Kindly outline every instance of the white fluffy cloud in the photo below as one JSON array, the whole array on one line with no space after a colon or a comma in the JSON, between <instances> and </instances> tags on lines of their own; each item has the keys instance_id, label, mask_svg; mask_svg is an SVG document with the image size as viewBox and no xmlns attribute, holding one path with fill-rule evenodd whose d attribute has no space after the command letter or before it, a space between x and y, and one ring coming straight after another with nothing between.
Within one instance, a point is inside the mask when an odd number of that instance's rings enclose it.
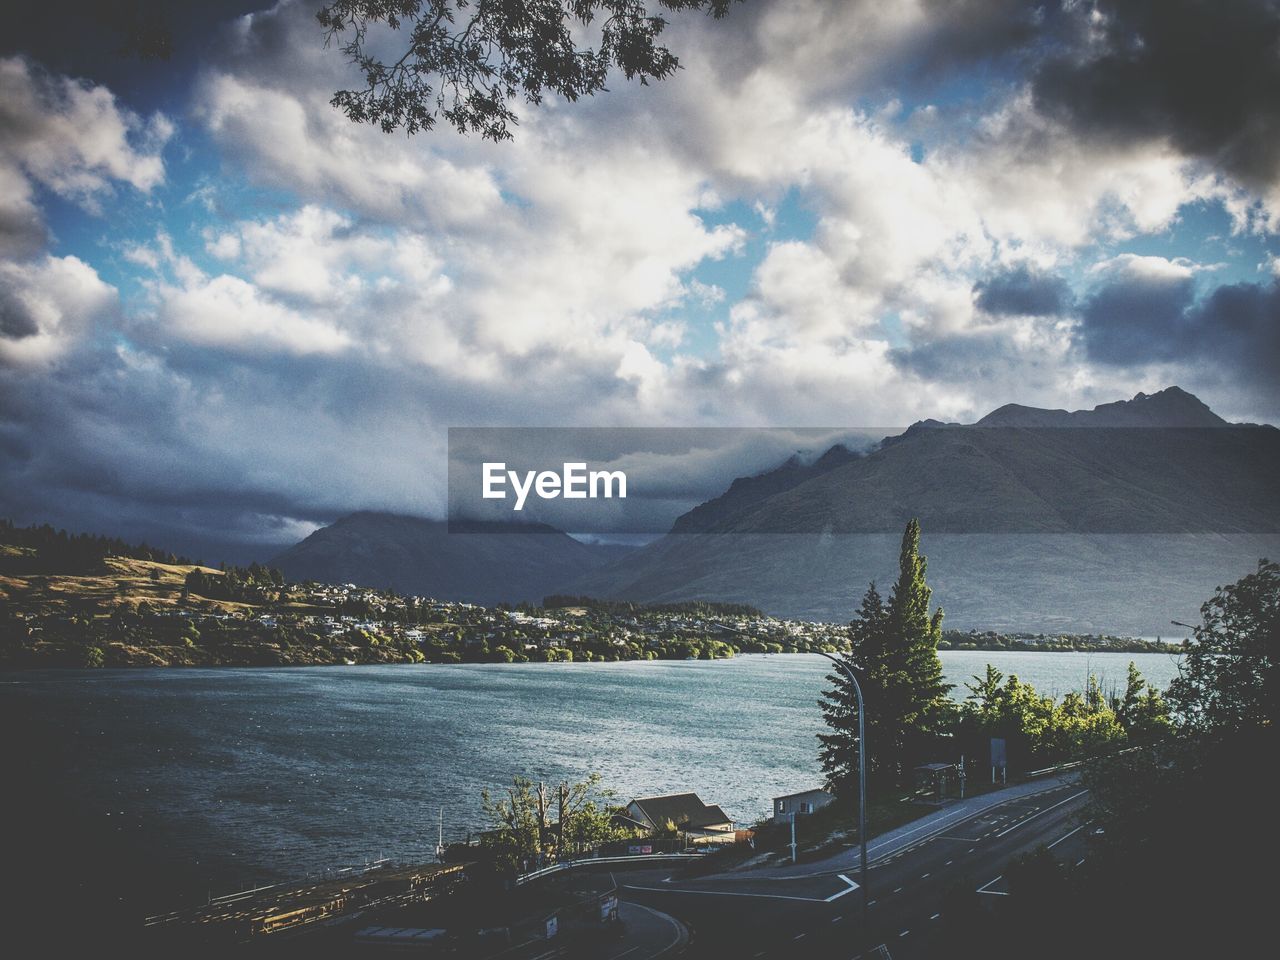
<instances>
[{"instance_id":1,"label":"white fluffy cloud","mask_svg":"<svg viewBox=\"0 0 1280 960\"><path fill-rule=\"evenodd\" d=\"M164 181L165 171L161 151L175 129L162 113L145 120L121 105L106 87L48 74L22 57L0 58L0 202L0 253L29 253L43 242L43 222L33 197L36 185L96 213L103 197L121 183L147 193Z\"/></svg>"},{"instance_id":2,"label":"white fluffy cloud","mask_svg":"<svg viewBox=\"0 0 1280 960\"><path fill-rule=\"evenodd\" d=\"M310 5L288 1L236 22L199 71L187 118L214 147L220 175L204 163L190 203L155 229L156 240L111 247L144 284L119 319L113 291L84 260L62 256L5 265L4 360L32 372L97 331L101 335L66 410L108 409L119 424L76 438L68 411L62 458L85 466L121 461L113 497L149 487L196 490L263 517L321 516L360 506L435 511L444 427L456 424L902 424L921 417L966 418L1008 401L1080 406L1161 387L1167 369L1096 364L1079 348L1073 296L1045 316L984 309L977 285L994 274L1069 275L1084 287L1118 276L1177 279L1199 269L1181 260L1124 253L1126 241L1172 230L1189 203L1222 202L1237 231L1268 230L1267 207L1164 137L1089 139L1039 108L1017 46L1032 24L1022 0L745 3L722 22L677 16L669 33L686 69L649 88L625 84L589 101L524 109L514 142L495 146L439 130L412 139L349 123L327 101L349 78L336 50L324 50ZM154 191L166 177L161 152L172 126L126 111L105 88L45 75L24 60L1 61L0 227L11 248L30 256L44 243L41 190L94 210L118 190ZM965 91L946 82L975 61L991 71ZM68 382L42 381L39 394L51 410ZM244 184L262 192L263 206L246 208Z\"/></svg>"},{"instance_id":3,"label":"white fluffy cloud","mask_svg":"<svg viewBox=\"0 0 1280 960\"><path fill-rule=\"evenodd\" d=\"M118 305L115 289L101 280L94 268L73 256L59 257L47 256L37 260L22 262L0 262L0 364L21 367L46 367L61 357L91 328L112 318Z\"/></svg>"}]
</instances>

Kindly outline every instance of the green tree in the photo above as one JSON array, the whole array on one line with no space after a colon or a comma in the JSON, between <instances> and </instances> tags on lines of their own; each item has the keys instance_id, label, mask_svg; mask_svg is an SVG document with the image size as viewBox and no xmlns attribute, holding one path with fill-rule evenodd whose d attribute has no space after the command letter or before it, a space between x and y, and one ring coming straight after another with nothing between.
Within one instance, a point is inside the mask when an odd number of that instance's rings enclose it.
<instances>
[{"instance_id":1,"label":"green tree","mask_svg":"<svg viewBox=\"0 0 1280 960\"><path fill-rule=\"evenodd\" d=\"M901 717L902 741L902 760L898 773L901 780L915 762L929 759L955 711L948 695L953 686L944 682L942 665L937 651L942 633L943 611L940 606L930 613L932 591L926 582L927 559L919 553L921 532L918 520L912 518L904 532L900 556L900 574L889 601L890 623L894 638L900 645L906 687L899 691L893 715Z\"/></svg>"},{"instance_id":2,"label":"green tree","mask_svg":"<svg viewBox=\"0 0 1280 960\"><path fill-rule=\"evenodd\" d=\"M530 778L517 775L501 795L495 795L486 790L481 793L481 807L493 829L482 837L482 843L491 849L500 868L510 871L518 871L530 865L539 865L542 860L547 823L547 800L544 786L533 782Z\"/></svg>"},{"instance_id":3,"label":"green tree","mask_svg":"<svg viewBox=\"0 0 1280 960\"><path fill-rule=\"evenodd\" d=\"M1258 562L1257 571L1226 587L1219 587L1212 598L1201 606L1201 621L1186 648L1179 675L1170 686L1168 698L1180 724L1189 731L1234 730L1274 725L1280 703L1280 565L1263 559Z\"/></svg>"},{"instance_id":4,"label":"green tree","mask_svg":"<svg viewBox=\"0 0 1280 960\"><path fill-rule=\"evenodd\" d=\"M717 19L729 12L730 0L549 0L334 0L316 14L329 43L338 41L342 53L364 78L364 88L338 91L330 102L354 122L376 123L387 133L401 128L410 134L432 129L441 116L461 133L476 132L495 141L511 138L510 126L519 122L511 102L540 103L545 94L558 95L571 102L606 90L607 77L613 68L643 84L667 78L680 66L677 57L657 41L667 25L660 11L704 10ZM403 53L394 59L381 60L381 52L398 42ZM598 39L595 47L582 45L580 36L590 28Z\"/></svg>"},{"instance_id":5,"label":"green tree","mask_svg":"<svg viewBox=\"0 0 1280 960\"><path fill-rule=\"evenodd\" d=\"M849 629L850 649L843 659L858 675L866 703L868 779L877 786L904 783L914 765L929 756L953 713L936 648L941 636L942 608L930 613L931 590L926 581L927 560L919 553L920 525L914 518L904 531L899 560L899 575L887 604L872 583ZM820 759L828 782L837 792L846 793L857 778L857 707L852 685L841 671L833 671L828 677L831 687L824 691L820 705L830 733L820 734Z\"/></svg>"},{"instance_id":6,"label":"green tree","mask_svg":"<svg viewBox=\"0 0 1280 960\"><path fill-rule=\"evenodd\" d=\"M482 808L493 829L484 839L501 868L513 870L577 856L608 840L626 835L626 831L613 825L612 792L601 788L601 774L591 773L583 780L575 783L563 782L550 791L545 784L523 776L515 776L511 786L498 796L484 790L481 796Z\"/></svg>"},{"instance_id":7,"label":"green tree","mask_svg":"<svg viewBox=\"0 0 1280 960\"><path fill-rule=\"evenodd\" d=\"M561 860L579 856L594 849L603 843L629 835L632 832L615 825L615 793L601 787L601 775L593 772L583 781L576 783L563 783L556 789L556 857Z\"/></svg>"},{"instance_id":8,"label":"green tree","mask_svg":"<svg viewBox=\"0 0 1280 960\"><path fill-rule=\"evenodd\" d=\"M1135 663L1131 661L1128 666L1126 686L1124 693L1113 707L1117 720L1131 738L1149 739L1169 731L1170 723L1168 706L1160 692L1143 678Z\"/></svg>"}]
</instances>

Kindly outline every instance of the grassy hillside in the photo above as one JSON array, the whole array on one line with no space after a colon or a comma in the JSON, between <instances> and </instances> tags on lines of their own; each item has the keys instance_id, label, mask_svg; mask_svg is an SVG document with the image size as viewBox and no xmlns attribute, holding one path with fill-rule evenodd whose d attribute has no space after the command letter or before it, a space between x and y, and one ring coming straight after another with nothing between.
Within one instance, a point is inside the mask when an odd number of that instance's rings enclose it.
<instances>
[{"instance_id":1,"label":"grassy hillside","mask_svg":"<svg viewBox=\"0 0 1280 960\"><path fill-rule=\"evenodd\" d=\"M82 575L30 573L23 575L0 575L0 600L18 605L23 609L49 614L78 612L92 606L100 614L106 614L116 607L135 607L144 601L157 609L176 607L180 601L186 576L193 570L200 569L212 575L221 575L217 569L187 564L172 564L109 556L103 562L104 569L99 573ZM248 604L193 598L184 607L210 611L231 612L248 608ZM0 557L15 559L34 556L34 550L0 544Z\"/></svg>"},{"instance_id":2,"label":"grassy hillside","mask_svg":"<svg viewBox=\"0 0 1280 960\"><path fill-rule=\"evenodd\" d=\"M260 602L203 595L188 588L192 572L203 573L210 583L221 586L228 579L224 571L196 565L111 556L95 561L95 572L49 572L50 561L33 548L3 543L0 554L0 667L197 666L228 665L316 665L342 663L417 662L423 658L414 644L353 626L318 628L314 625L327 615L336 622L334 606L306 602L284 590L260 590Z\"/></svg>"}]
</instances>

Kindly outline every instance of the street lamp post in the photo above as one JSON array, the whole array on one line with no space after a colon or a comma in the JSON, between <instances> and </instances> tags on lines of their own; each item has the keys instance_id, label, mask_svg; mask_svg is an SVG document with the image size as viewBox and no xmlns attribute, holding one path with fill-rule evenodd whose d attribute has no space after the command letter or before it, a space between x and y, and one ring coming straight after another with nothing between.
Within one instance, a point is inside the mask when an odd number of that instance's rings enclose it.
<instances>
[{"instance_id":1,"label":"street lamp post","mask_svg":"<svg viewBox=\"0 0 1280 960\"><path fill-rule=\"evenodd\" d=\"M867 885L866 786L865 716L864 703L861 688L853 671L844 661L832 654L821 652L818 654L833 662L849 679L853 687L857 701L858 725L859 826L861 907L863 935L867 935L868 890Z\"/></svg>"}]
</instances>

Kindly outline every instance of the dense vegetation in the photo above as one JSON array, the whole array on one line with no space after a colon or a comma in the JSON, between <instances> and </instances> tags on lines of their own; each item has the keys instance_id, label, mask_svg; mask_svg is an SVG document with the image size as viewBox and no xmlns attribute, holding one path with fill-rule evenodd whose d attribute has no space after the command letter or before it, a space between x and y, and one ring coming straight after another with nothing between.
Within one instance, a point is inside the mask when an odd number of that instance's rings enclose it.
<instances>
[{"instance_id":1,"label":"dense vegetation","mask_svg":"<svg viewBox=\"0 0 1280 960\"><path fill-rule=\"evenodd\" d=\"M655 612L685 614L708 617L721 616L750 617L765 617L764 611L748 604L701 601L696 600L664 603L643 603L621 600L604 600L583 596L555 594L544 597L542 607L547 610L569 608L581 608L616 615L628 615L645 612ZM529 605L519 605L516 609L525 609Z\"/></svg>"},{"instance_id":2,"label":"dense vegetation","mask_svg":"<svg viewBox=\"0 0 1280 960\"><path fill-rule=\"evenodd\" d=\"M940 696L936 653L942 611L928 612L929 594L914 521L904 539L898 581L887 603L871 587L852 626L848 663L860 672L868 705L868 780L880 798L906 786L912 763L985 756L992 737L1006 741L1010 766L1020 770L1083 757L1083 782L1090 792L1090 854L1074 865L1060 863L1044 846L1007 866L1008 897L979 897L972 877L955 884L941 913L945 941L956 956L1023 957L1032 943L1037 957L1196 957L1255 951L1268 935L1269 889L1263 878L1280 852L1270 789L1280 702L1280 565L1262 559L1255 573L1219 590L1203 607L1179 675L1162 695L1131 664L1124 689L1106 692L1091 677L1084 691L1055 700L990 666L967 686L969 696L958 706ZM854 701L846 680L834 673L823 706L831 732L823 737L822 762L835 789L847 791L857 774ZM1188 909L1169 910L1175 899Z\"/></svg>"},{"instance_id":3,"label":"dense vegetation","mask_svg":"<svg viewBox=\"0 0 1280 960\"><path fill-rule=\"evenodd\" d=\"M1069 652L1074 651L1132 653L1162 653L1170 651L1171 645L1158 638L1154 640L1133 637L1096 634L1075 635L1071 634L1017 633L1006 634L995 631L974 631L944 630L938 645L938 650L1035 651Z\"/></svg>"},{"instance_id":4,"label":"dense vegetation","mask_svg":"<svg viewBox=\"0 0 1280 960\"><path fill-rule=\"evenodd\" d=\"M583 780L575 783L563 782L549 790L545 784L523 776L515 776L510 786L498 792L483 791L482 807L490 828L479 835L477 844L452 851L451 856L472 862L487 862L503 874L523 872L551 863L578 858L610 842L635 836L638 832L619 818L623 810L613 792L601 786L601 775L593 773Z\"/></svg>"},{"instance_id":5,"label":"dense vegetation","mask_svg":"<svg viewBox=\"0 0 1280 960\"><path fill-rule=\"evenodd\" d=\"M1012 772L1024 772L1059 762L1078 759L1159 736L1168 728L1168 709L1161 694L1148 684L1131 663L1124 691L1103 691L1096 678L1089 676L1084 692L1068 692L1060 701L1044 695L1015 676L1005 677L992 666L966 686L969 695L960 704L950 697L937 652L942 643L942 608L929 612L932 593L926 581L927 561L920 553L920 528L912 519L904 534L899 561L899 576L887 601L872 583L849 630L850 642L844 661L857 672L867 704L868 784L873 795L885 796L911 786L915 766L932 762L958 762L963 758L985 765L993 738L1004 739ZM822 710L830 732L822 735L820 757L830 785L839 793L850 793L857 777L857 708L851 684L841 671L829 675L831 687L823 693Z\"/></svg>"},{"instance_id":6,"label":"dense vegetation","mask_svg":"<svg viewBox=\"0 0 1280 960\"><path fill-rule=\"evenodd\" d=\"M34 572L88 573L101 571L107 556L114 556L172 564L190 564L189 560L144 544L131 544L121 539L83 533L70 535L65 529L56 529L47 524L22 528L16 526L8 519L0 518L0 547L9 548L0 552L0 573L18 569Z\"/></svg>"},{"instance_id":7,"label":"dense vegetation","mask_svg":"<svg viewBox=\"0 0 1280 960\"><path fill-rule=\"evenodd\" d=\"M1010 893L997 916L980 907L974 894L957 890L947 920L959 956L982 945L985 956L1017 958L1034 936L1041 957L1196 957L1258 953L1271 938L1272 885L1267 882L1280 846L1274 815L1272 763L1277 754L1276 724L1280 711L1280 565L1261 560L1255 573L1219 590L1205 605L1182 671L1167 693L1172 715L1169 735L1143 748L1109 753L1085 766L1084 782L1092 794L1088 816L1092 845L1090 855L1074 866L1058 864L1045 848L1012 864L1007 872Z\"/></svg>"}]
</instances>

